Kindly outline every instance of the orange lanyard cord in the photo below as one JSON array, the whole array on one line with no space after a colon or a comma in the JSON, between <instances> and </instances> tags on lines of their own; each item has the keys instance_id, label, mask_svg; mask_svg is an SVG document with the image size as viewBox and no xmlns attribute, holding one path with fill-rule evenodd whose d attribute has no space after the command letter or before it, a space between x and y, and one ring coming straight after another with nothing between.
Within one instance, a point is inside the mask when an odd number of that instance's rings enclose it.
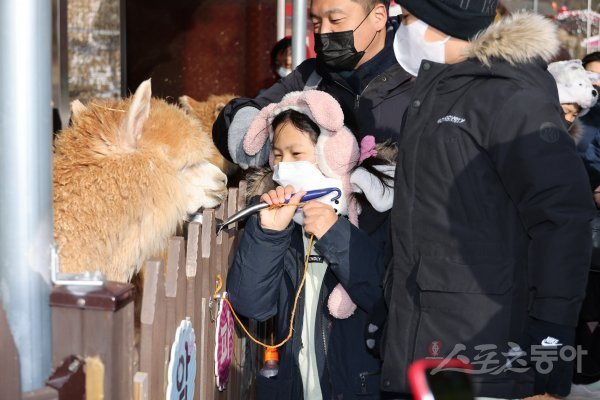
<instances>
[{"instance_id":1,"label":"orange lanyard cord","mask_svg":"<svg viewBox=\"0 0 600 400\"><path fill-rule=\"evenodd\" d=\"M277 344L273 345L269 345L255 338L246 328L239 318L229 300L225 297L222 298L229 307L235 320L247 336L255 343L266 348L279 348L289 341L293 335L295 316L299 297L305 283L311 250L314 238L314 235L311 235L310 239L304 267L303 276L295 297L290 319L290 325L287 337ZM218 299L218 293L221 289L223 284L221 275L219 273L217 276L218 285L213 295L213 299ZM298 206L305 203L296 203L294 204L279 204L271 205L268 209L272 209L285 206Z\"/></svg>"}]
</instances>

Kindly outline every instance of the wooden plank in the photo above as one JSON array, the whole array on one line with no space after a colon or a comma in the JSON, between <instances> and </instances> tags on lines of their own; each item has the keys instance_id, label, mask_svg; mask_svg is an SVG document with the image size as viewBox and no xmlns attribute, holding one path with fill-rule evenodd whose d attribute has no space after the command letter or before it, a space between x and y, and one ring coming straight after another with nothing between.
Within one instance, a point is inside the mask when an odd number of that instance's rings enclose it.
<instances>
[{"instance_id":1,"label":"wooden plank","mask_svg":"<svg viewBox=\"0 0 600 400\"><path fill-rule=\"evenodd\" d=\"M187 280L186 299L186 313L191 319L196 338L196 344L197 352L194 400L200 400L200 384L202 372L200 368L200 357L201 319L201 309L202 301L199 283L200 279L201 257L200 239L201 230L201 226L198 222L193 222L188 225L188 231L186 257L186 276Z\"/></svg>"},{"instance_id":2,"label":"wooden plank","mask_svg":"<svg viewBox=\"0 0 600 400\"><path fill-rule=\"evenodd\" d=\"M135 331L134 314L135 306L132 301L115 313L114 324L115 340L113 342L113 359L115 363L112 377L110 377L110 384L113 388L113 393L120 399L125 399L129 398L132 391L133 377L134 356L136 351L135 346Z\"/></svg>"},{"instance_id":3,"label":"wooden plank","mask_svg":"<svg viewBox=\"0 0 600 400\"><path fill-rule=\"evenodd\" d=\"M224 266L223 269L223 279L225 284L227 277L229 268L233 259L232 254L234 249L233 247L237 231L238 224L236 223L227 231L224 237L223 254L222 260ZM226 215L229 217L236 213L238 209L238 192L237 188L230 188L227 201L227 206Z\"/></svg>"},{"instance_id":4,"label":"wooden plank","mask_svg":"<svg viewBox=\"0 0 600 400\"><path fill-rule=\"evenodd\" d=\"M121 398L119 397L111 396L110 392L106 392L105 387L108 380L109 386L112 382L110 377L106 375L106 367L99 357L86 357L85 362L85 396L86 400L102 400L106 398ZM105 392L107 395L105 398ZM126 398L128 397L126 393Z\"/></svg>"},{"instance_id":5,"label":"wooden plank","mask_svg":"<svg viewBox=\"0 0 600 400\"><path fill-rule=\"evenodd\" d=\"M201 262L200 269L197 273L196 282L197 297L200 299L199 322L199 332L197 336L198 345L197 350L197 366L199 378L196 391L201 399L206 399L208 380L207 370L209 366L208 360L210 356L208 350L208 330L210 317L209 312L208 305L210 297L210 271L211 239L215 228L214 223L214 210L208 209L203 211L203 221L201 229L200 242Z\"/></svg>"},{"instance_id":6,"label":"wooden plank","mask_svg":"<svg viewBox=\"0 0 600 400\"><path fill-rule=\"evenodd\" d=\"M208 342L208 328L209 312L208 307L210 287L209 280L209 269L211 249L210 247L211 241L211 232L214 228L214 210L203 210L203 221L201 229L200 243L201 259L200 269L197 275L197 287L201 300L200 307L200 322L199 320L200 330L198 336L198 343L197 352L198 360L197 367L200 372L200 377L197 388L200 399L206 399L208 380L207 369L209 368L208 363L207 340Z\"/></svg>"},{"instance_id":7,"label":"wooden plank","mask_svg":"<svg viewBox=\"0 0 600 400\"><path fill-rule=\"evenodd\" d=\"M222 258L223 234L217 235L214 229L211 238L212 247L210 261L210 271L211 297L217 287L217 275L222 275L222 271L223 267ZM211 309L211 317L209 321L208 331L209 335L209 354L213 354L210 358L209 367L214 363L214 347L216 342L215 330L216 326L215 320L217 311L217 302L213 302L213 305ZM209 390L207 398L221 399L221 394L216 387L216 380L213 367L209 369L209 386L212 386L212 391ZM221 221L224 217L224 206L221 205L215 209L215 219L220 219Z\"/></svg>"},{"instance_id":8,"label":"wooden plank","mask_svg":"<svg viewBox=\"0 0 600 400\"><path fill-rule=\"evenodd\" d=\"M210 306L212 297L215 287L215 273L216 243L215 218L216 210L206 210L203 219L202 246L203 270L203 277L206 290L203 290L203 298L207 306L203 329L204 340L203 345L203 354L204 388L203 399L214 399L215 386L214 381L214 325L212 322L213 314Z\"/></svg>"},{"instance_id":9,"label":"wooden plank","mask_svg":"<svg viewBox=\"0 0 600 400\"><path fill-rule=\"evenodd\" d=\"M15 344L2 303L0 301L0 361L3 367L0 370L0 385L2 397L6 399L18 399L21 397L20 366L18 351Z\"/></svg>"},{"instance_id":10,"label":"wooden plank","mask_svg":"<svg viewBox=\"0 0 600 400\"><path fill-rule=\"evenodd\" d=\"M114 326L115 324L115 315L112 311L96 310L88 310L82 311L82 317L83 327L82 331L83 341L83 355L88 356L98 356L104 367L103 391L102 395L106 394L106 398L116 398L117 394L113 390L113 373L116 363L116 358L113 352L113 342L120 339L115 334ZM94 399L99 397L93 397Z\"/></svg>"},{"instance_id":11,"label":"wooden plank","mask_svg":"<svg viewBox=\"0 0 600 400\"><path fill-rule=\"evenodd\" d=\"M149 391L148 374L143 372L138 372L134 375L133 382L133 400L149 400Z\"/></svg>"},{"instance_id":12,"label":"wooden plank","mask_svg":"<svg viewBox=\"0 0 600 400\"><path fill-rule=\"evenodd\" d=\"M233 244L237 231L237 223L230 227L223 239L222 255L223 269L223 283L225 286L223 290L226 291L226 284L230 263L233 258L231 254L233 251ZM230 370L230 376L226 392L227 399L230 400L239 399L239 390L237 390L239 385L238 376L236 372L235 361L237 354L237 338L234 333L233 361ZM230 188L228 194L226 215L228 217L236 213L238 208L238 188Z\"/></svg>"},{"instance_id":13,"label":"wooden plank","mask_svg":"<svg viewBox=\"0 0 600 400\"><path fill-rule=\"evenodd\" d=\"M24 400L59 400L59 394L57 390L53 388L48 387L44 387L44 388L33 391L23 393L21 399ZM3 390L1 394L2 396L10 394ZM20 397L8 397L7 395L6 399L17 399ZM2 397L3 400L5 397Z\"/></svg>"},{"instance_id":14,"label":"wooden plank","mask_svg":"<svg viewBox=\"0 0 600 400\"><path fill-rule=\"evenodd\" d=\"M148 378L150 385L149 398L153 400L164 398L164 375L165 361L164 357L165 329L165 301L164 268L162 260L158 259L152 259L146 262L146 270L141 317L141 332L140 371L148 373Z\"/></svg>"},{"instance_id":15,"label":"wooden plank","mask_svg":"<svg viewBox=\"0 0 600 400\"><path fill-rule=\"evenodd\" d=\"M234 367L234 378L236 390L235 399L242 399L252 395L244 392L247 376L253 376L251 369L252 361L246 363L246 346L257 346L246 339L241 329L236 329L236 333L234 339ZM241 181L238 186L236 212L246 207L247 181ZM236 227L236 233L231 242L231 248L228 261L231 266L235 255L235 251L243 232L238 223ZM243 369L248 365L250 366L249 370Z\"/></svg>"},{"instance_id":16,"label":"wooden plank","mask_svg":"<svg viewBox=\"0 0 600 400\"><path fill-rule=\"evenodd\" d=\"M178 270L177 288L176 305L176 313L179 323L184 320L189 316L186 312L187 288L186 265L186 244L184 238L179 238L181 242L179 247Z\"/></svg>"},{"instance_id":17,"label":"wooden plank","mask_svg":"<svg viewBox=\"0 0 600 400\"><path fill-rule=\"evenodd\" d=\"M52 330L53 334L52 355L52 365L58 365L68 356L74 354L83 355L83 324L82 309L62 307L52 307Z\"/></svg>"},{"instance_id":18,"label":"wooden plank","mask_svg":"<svg viewBox=\"0 0 600 400\"><path fill-rule=\"evenodd\" d=\"M166 338L165 344L169 349L167 360L170 356L170 349L175 337L176 330L180 323L185 317L186 296L185 291L186 287L185 264L185 242L183 238L179 237L174 237L169 239L167 262L167 268L165 280L166 326Z\"/></svg>"}]
</instances>

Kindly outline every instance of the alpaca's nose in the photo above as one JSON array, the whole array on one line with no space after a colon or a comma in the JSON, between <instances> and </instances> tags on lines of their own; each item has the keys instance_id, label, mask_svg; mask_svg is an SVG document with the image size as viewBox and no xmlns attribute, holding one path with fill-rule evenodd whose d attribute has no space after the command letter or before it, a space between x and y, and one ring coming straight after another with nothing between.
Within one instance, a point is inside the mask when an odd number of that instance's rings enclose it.
<instances>
[{"instance_id":1,"label":"alpaca's nose","mask_svg":"<svg viewBox=\"0 0 600 400\"><path fill-rule=\"evenodd\" d=\"M592 91L592 94L595 98L598 94L598 93L594 88Z\"/></svg>"}]
</instances>

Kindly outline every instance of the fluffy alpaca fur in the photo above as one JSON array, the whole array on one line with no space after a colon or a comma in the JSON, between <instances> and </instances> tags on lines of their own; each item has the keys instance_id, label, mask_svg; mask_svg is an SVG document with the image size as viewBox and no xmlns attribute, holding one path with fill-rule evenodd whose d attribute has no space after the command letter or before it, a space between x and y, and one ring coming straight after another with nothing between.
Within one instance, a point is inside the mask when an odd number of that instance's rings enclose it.
<instances>
[{"instance_id":1,"label":"fluffy alpaca fur","mask_svg":"<svg viewBox=\"0 0 600 400\"><path fill-rule=\"evenodd\" d=\"M151 97L150 80L142 83L132 98L118 101L95 100L86 106L76 101L73 107L73 125L59 133L54 145L54 164L53 169L55 238L59 247L60 264L62 272L77 272L99 270L110 280L125 282L140 268L144 260L159 253L163 248L168 237L175 233L176 227L186 216L202 207L215 207L226 197L226 176L215 166L206 161L217 152L209 136L198 134L203 130L197 120L189 116L180 108Z\"/></svg>"},{"instance_id":2,"label":"fluffy alpaca fur","mask_svg":"<svg viewBox=\"0 0 600 400\"><path fill-rule=\"evenodd\" d=\"M178 99L182 106L190 115L199 120L206 133L212 138L212 127L216 119L221 111L229 101L239 96L228 94L223 95L210 95L207 100L200 102L188 96L183 96ZM236 172L238 167L224 158L217 149L209 161L217 166L229 176Z\"/></svg>"},{"instance_id":3,"label":"fluffy alpaca fur","mask_svg":"<svg viewBox=\"0 0 600 400\"><path fill-rule=\"evenodd\" d=\"M558 52L560 44L556 27L554 23L540 15L529 13L517 13L506 17L491 25L486 29L477 34L468 47L466 57L471 58L476 58L486 65L490 65L492 59L501 59L513 64L530 62L537 58L541 58L547 62Z\"/></svg>"}]
</instances>

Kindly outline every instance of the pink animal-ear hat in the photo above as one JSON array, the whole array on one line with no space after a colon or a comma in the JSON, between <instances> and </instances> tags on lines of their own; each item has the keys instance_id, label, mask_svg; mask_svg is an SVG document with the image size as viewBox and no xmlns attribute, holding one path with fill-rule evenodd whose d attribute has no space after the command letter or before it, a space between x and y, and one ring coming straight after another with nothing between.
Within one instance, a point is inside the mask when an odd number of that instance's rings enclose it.
<instances>
[{"instance_id":1,"label":"pink animal-ear hat","mask_svg":"<svg viewBox=\"0 0 600 400\"><path fill-rule=\"evenodd\" d=\"M274 132L272 128L272 122L279 113L291 109L306 115L320 127L320 134L317 139L316 148L317 163L320 170L327 177L342 180L343 191L348 197L348 216L351 223L358 227L358 215L356 201L351 195L353 190L350 180L350 174L359 161L360 153L359 146L355 137L344 125L344 116L340 105L332 96L322 91L314 90L290 92L279 103L271 104L263 108L258 114L250 126L245 136L243 146L244 150L248 155L252 156L258 153L269 139L273 141ZM337 318L347 318L353 314L356 308L350 297L341 284L338 284L331 293L328 300L328 307L331 314ZM269 162L273 167L273 156L271 151Z\"/></svg>"},{"instance_id":2,"label":"pink animal-ear hat","mask_svg":"<svg viewBox=\"0 0 600 400\"><path fill-rule=\"evenodd\" d=\"M326 177L342 180L344 194L350 195L353 190L350 181L350 174L359 161L360 151L356 138L344 125L344 116L340 105L332 96L322 91L314 90L307 90L288 93L281 102L268 105L260 111L250 126L245 136L243 146L244 150L248 155L252 156L258 153L269 139L273 140L274 133L272 127L272 122L279 113L291 109L306 115L319 126L321 131L316 144L316 154L318 167ZM354 225L358 226L358 216L356 202L352 196L348 200L348 218ZM273 167L273 157L271 152L269 159L269 164Z\"/></svg>"}]
</instances>

